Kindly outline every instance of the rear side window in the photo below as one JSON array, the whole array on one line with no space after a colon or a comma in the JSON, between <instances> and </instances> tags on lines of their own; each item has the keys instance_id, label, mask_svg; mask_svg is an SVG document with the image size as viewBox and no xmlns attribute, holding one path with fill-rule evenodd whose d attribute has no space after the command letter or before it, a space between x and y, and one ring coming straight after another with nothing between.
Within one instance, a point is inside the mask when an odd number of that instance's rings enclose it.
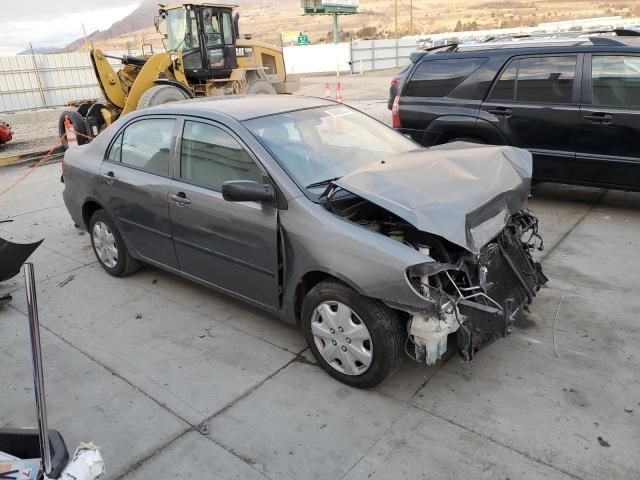
<instances>
[{"instance_id":1,"label":"rear side window","mask_svg":"<svg viewBox=\"0 0 640 480\"><path fill-rule=\"evenodd\" d=\"M598 106L640 107L640 57L633 56L613 55L611 56L593 56L592 61L592 104Z\"/></svg>"},{"instance_id":2,"label":"rear side window","mask_svg":"<svg viewBox=\"0 0 640 480\"><path fill-rule=\"evenodd\" d=\"M427 60L422 62L416 69L406 87L404 93L405 96L424 97L443 97L449 94L472 73L480 67L486 60L485 58L466 58L462 59Z\"/></svg>"},{"instance_id":3,"label":"rear side window","mask_svg":"<svg viewBox=\"0 0 640 480\"><path fill-rule=\"evenodd\" d=\"M562 103L572 103L577 61L577 56L551 56L549 57L526 57L513 60L504 71L496 83L490 97L493 100L514 100L520 102L564 104Z\"/></svg>"},{"instance_id":4,"label":"rear side window","mask_svg":"<svg viewBox=\"0 0 640 480\"><path fill-rule=\"evenodd\" d=\"M134 123L126 127L122 137L121 163L126 164L158 175L169 176L169 171L171 142L175 124L175 120L169 119L146 119Z\"/></svg>"}]
</instances>

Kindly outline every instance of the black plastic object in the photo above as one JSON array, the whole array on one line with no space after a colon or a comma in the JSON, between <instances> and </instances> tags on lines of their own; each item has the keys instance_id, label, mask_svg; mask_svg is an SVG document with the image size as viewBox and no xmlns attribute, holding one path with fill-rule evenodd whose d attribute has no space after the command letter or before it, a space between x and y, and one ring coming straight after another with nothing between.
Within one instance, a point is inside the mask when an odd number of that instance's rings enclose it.
<instances>
[{"instance_id":1,"label":"black plastic object","mask_svg":"<svg viewBox=\"0 0 640 480\"><path fill-rule=\"evenodd\" d=\"M26 244L18 244L0 238L0 281L4 281L18 274L23 264L28 258L37 248L41 244L43 240L34 243Z\"/></svg>"},{"instance_id":2,"label":"black plastic object","mask_svg":"<svg viewBox=\"0 0 640 480\"><path fill-rule=\"evenodd\" d=\"M40 452L38 430L25 428L23 429L0 429L0 451L19 458L24 459L41 458ZM51 471L47 476L54 479L59 478L69 459L69 454L63 438L59 432L55 430L49 430L50 447L51 455Z\"/></svg>"}]
</instances>

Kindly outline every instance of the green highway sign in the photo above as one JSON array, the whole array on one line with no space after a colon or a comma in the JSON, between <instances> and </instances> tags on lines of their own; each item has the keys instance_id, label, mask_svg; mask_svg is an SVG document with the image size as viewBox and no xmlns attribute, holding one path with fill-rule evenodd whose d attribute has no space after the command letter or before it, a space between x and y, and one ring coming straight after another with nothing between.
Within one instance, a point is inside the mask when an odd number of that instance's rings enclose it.
<instances>
[{"instance_id":1,"label":"green highway sign","mask_svg":"<svg viewBox=\"0 0 640 480\"><path fill-rule=\"evenodd\" d=\"M297 41L298 45L308 45L310 44L309 37L306 35L301 34L301 35L298 36Z\"/></svg>"}]
</instances>

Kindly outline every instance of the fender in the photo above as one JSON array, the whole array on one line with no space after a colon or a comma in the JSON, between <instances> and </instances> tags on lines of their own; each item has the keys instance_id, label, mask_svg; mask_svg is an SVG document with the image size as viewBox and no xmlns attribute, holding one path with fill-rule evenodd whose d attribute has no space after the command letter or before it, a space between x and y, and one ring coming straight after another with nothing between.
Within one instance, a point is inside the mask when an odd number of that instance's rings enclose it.
<instances>
[{"instance_id":1,"label":"fender","mask_svg":"<svg viewBox=\"0 0 640 480\"><path fill-rule=\"evenodd\" d=\"M165 78L160 79L156 79L153 84L160 85L170 85L175 87L179 89L189 97L187 98L196 98L192 90L188 88L182 83L176 80Z\"/></svg>"},{"instance_id":2,"label":"fender","mask_svg":"<svg viewBox=\"0 0 640 480\"><path fill-rule=\"evenodd\" d=\"M468 115L443 115L431 121L425 130L424 139L429 141L429 146L445 143L455 138L464 137L477 137L475 129L476 117Z\"/></svg>"},{"instance_id":3,"label":"fender","mask_svg":"<svg viewBox=\"0 0 640 480\"><path fill-rule=\"evenodd\" d=\"M476 123L475 134L474 136L479 138L483 140L488 144L495 145L509 145L500 129L490 122L484 119L478 118Z\"/></svg>"}]
</instances>

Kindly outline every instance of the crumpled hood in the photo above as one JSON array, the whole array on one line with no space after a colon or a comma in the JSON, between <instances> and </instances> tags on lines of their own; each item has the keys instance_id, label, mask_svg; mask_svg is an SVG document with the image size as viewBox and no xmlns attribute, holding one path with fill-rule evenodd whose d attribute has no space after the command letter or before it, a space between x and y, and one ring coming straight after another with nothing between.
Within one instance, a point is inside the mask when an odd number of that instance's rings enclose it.
<instances>
[{"instance_id":1,"label":"crumpled hood","mask_svg":"<svg viewBox=\"0 0 640 480\"><path fill-rule=\"evenodd\" d=\"M438 235L476 254L503 229L511 215L522 209L527 201L532 172L532 157L528 151L513 147L478 145L461 141L436 147L409 152L367 165L333 182L338 186L368 200L393 213L420 230Z\"/></svg>"}]
</instances>

